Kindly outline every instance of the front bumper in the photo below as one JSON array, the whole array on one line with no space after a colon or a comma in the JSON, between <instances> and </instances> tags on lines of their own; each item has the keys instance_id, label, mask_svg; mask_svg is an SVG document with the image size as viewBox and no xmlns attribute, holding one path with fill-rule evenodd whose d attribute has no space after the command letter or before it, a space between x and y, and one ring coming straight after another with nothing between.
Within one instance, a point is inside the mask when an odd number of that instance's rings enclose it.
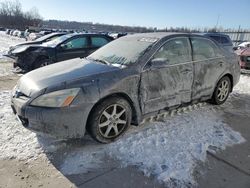
<instances>
[{"instance_id":1,"label":"front bumper","mask_svg":"<svg viewBox=\"0 0 250 188\"><path fill-rule=\"evenodd\" d=\"M27 100L23 100L18 98L12 98L12 102L11 106L14 112L24 127L34 132L42 133L47 134L54 137L63 139L76 138L82 138L85 134L87 118L93 104L89 104L71 107L57 108L34 107L27 104Z\"/></svg>"}]
</instances>

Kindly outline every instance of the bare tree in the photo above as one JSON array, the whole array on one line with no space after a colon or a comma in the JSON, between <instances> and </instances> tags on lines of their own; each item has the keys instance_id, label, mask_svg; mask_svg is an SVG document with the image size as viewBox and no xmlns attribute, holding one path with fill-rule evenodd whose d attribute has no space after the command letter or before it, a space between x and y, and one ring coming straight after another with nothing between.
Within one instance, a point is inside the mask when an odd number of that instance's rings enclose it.
<instances>
[{"instance_id":1,"label":"bare tree","mask_svg":"<svg viewBox=\"0 0 250 188\"><path fill-rule=\"evenodd\" d=\"M13 28L24 29L29 26L37 26L42 20L37 8L33 8L27 12L25 12L22 10L22 6L20 2L17 0L6 0L1 2L0 3L0 26L4 27Z\"/></svg>"}]
</instances>

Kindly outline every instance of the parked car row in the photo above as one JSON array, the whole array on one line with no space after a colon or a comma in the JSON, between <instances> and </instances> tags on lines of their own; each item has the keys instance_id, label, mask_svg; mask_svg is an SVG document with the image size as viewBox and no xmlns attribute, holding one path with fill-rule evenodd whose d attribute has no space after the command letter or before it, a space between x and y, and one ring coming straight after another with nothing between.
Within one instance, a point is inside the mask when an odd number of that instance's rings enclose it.
<instances>
[{"instance_id":1,"label":"parked car row","mask_svg":"<svg viewBox=\"0 0 250 188\"><path fill-rule=\"evenodd\" d=\"M6 34L7 34L21 38L25 38L24 31L17 30L11 29L7 29L5 30Z\"/></svg>"},{"instance_id":2,"label":"parked car row","mask_svg":"<svg viewBox=\"0 0 250 188\"><path fill-rule=\"evenodd\" d=\"M98 34L78 34L56 33L52 33L42 37L38 39L33 42L24 43L10 48L6 56L10 57L14 59L14 67L18 67L27 72L43 66L62 61L79 57L83 58L87 56L93 52L100 47L108 43L114 39L106 35Z\"/></svg>"},{"instance_id":3,"label":"parked car row","mask_svg":"<svg viewBox=\"0 0 250 188\"><path fill-rule=\"evenodd\" d=\"M124 36L113 41L105 35L93 34L68 34L38 45L21 46L13 51L18 60L17 64L25 66L29 63L29 68L38 67L55 62L76 57L88 57L68 60L34 70L22 76L13 90L11 104L13 111L25 127L35 132L39 132L66 139L71 138L82 138L87 130L96 141L107 143L114 141L124 134L131 124L138 125L144 118L159 114L178 107L187 105L193 102L204 101L209 101L214 104L221 104L225 102L233 88L238 83L240 76L240 67L237 56L209 37L195 34L165 33L144 33Z\"/></svg>"}]
</instances>

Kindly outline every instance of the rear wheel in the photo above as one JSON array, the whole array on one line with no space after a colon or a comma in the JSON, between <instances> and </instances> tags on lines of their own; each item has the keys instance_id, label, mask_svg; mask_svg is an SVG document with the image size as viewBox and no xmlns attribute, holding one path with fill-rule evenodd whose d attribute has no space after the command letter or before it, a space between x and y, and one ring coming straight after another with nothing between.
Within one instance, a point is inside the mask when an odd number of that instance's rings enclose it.
<instances>
[{"instance_id":1,"label":"rear wheel","mask_svg":"<svg viewBox=\"0 0 250 188\"><path fill-rule=\"evenodd\" d=\"M219 105L224 103L227 99L231 90L232 86L231 80L230 80L228 76L226 76L222 78L218 83L213 94L212 101L213 104L215 104Z\"/></svg>"},{"instance_id":2,"label":"rear wheel","mask_svg":"<svg viewBox=\"0 0 250 188\"><path fill-rule=\"evenodd\" d=\"M92 137L99 142L104 143L109 143L115 140L122 135L123 135L129 126L131 122L131 118L132 116L130 104L125 100L123 98L117 97L113 97L107 99L99 104L97 106L90 115L90 118L88 124L88 129Z\"/></svg>"}]
</instances>

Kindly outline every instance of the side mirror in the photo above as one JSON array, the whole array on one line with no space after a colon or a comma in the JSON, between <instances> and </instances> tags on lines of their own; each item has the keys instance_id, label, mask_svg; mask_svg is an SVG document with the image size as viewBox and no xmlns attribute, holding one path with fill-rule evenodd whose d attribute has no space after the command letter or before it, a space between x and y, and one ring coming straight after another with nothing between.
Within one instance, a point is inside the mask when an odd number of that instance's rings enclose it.
<instances>
[{"instance_id":1,"label":"side mirror","mask_svg":"<svg viewBox=\"0 0 250 188\"><path fill-rule=\"evenodd\" d=\"M167 60L169 59L163 58L155 58L151 60L149 64L150 67L153 68L162 68L167 66L169 61Z\"/></svg>"}]
</instances>

